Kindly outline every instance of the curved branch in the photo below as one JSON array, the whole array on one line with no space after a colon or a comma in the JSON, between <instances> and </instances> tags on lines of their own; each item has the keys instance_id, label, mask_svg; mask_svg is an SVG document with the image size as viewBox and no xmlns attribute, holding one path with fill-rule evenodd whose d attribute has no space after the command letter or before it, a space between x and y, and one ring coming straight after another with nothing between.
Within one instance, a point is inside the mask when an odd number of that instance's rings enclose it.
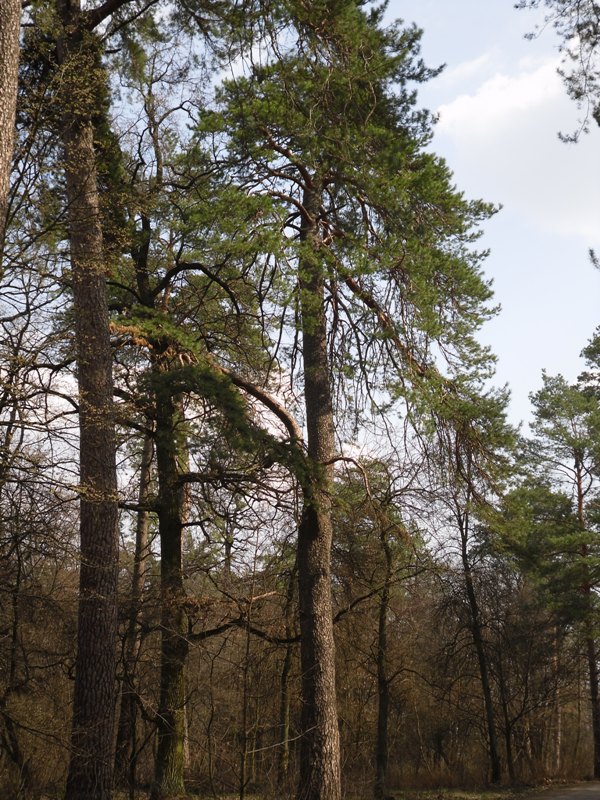
<instances>
[{"instance_id":1,"label":"curved branch","mask_svg":"<svg viewBox=\"0 0 600 800\"><path fill-rule=\"evenodd\" d=\"M101 5L96 8L84 12L82 16L84 21L83 27L88 30L93 30L106 19L122 7L134 2L134 0L106 0ZM134 15L134 19L138 17L151 7L159 2L159 0L148 0L143 8L138 10Z\"/></svg>"},{"instance_id":2,"label":"curved branch","mask_svg":"<svg viewBox=\"0 0 600 800\"><path fill-rule=\"evenodd\" d=\"M282 422L289 434L290 438L292 444L301 444L303 440L302 432L300 427L295 419L281 403L266 390L237 374L225 367L221 366L219 368L228 376L234 385L243 390L263 404Z\"/></svg>"}]
</instances>

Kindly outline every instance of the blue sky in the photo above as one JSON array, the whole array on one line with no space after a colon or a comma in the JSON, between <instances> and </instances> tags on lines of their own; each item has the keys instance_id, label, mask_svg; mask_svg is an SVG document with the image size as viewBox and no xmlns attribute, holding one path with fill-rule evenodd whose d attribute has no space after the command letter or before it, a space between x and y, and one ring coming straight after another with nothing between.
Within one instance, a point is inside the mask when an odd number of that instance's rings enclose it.
<instances>
[{"instance_id":1,"label":"blue sky","mask_svg":"<svg viewBox=\"0 0 600 800\"><path fill-rule=\"evenodd\" d=\"M496 298L502 307L499 317L485 326L482 337L498 356L497 383L509 383L512 392L511 419L515 423L529 416L528 394L540 387L542 369L573 381L584 366L578 355L600 322L600 273L589 263L588 248L600 249L600 129L596 126L575 145L563 144L557 134L576 130L580 113L566 95L556 69L559 60L558 40L550 27L532 41L524 38L544 16L539 12L517 11L510 0L391 0L387 16L416 23L424 29L423 54L429 66L447 64L443 73L420 90L420 103L441 115L433 142L434 151L447 159L459 187L469 198L480 198L504 206L486 225L481 246L492 249L484 271L493 280Z\"/></svg>"}]
</instances>

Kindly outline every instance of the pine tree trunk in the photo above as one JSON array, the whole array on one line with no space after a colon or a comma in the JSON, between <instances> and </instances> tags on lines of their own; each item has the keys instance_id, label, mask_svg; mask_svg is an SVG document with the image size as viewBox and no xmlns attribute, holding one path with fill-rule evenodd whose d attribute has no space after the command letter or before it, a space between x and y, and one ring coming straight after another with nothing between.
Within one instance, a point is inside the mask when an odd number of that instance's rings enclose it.
<instances>
[{"instance_id":1,"label":"pine tree trunk","mask_svg":"<svg viewBox=\"0 0 600 800\"><path fill-rule=\"evenodd\" d=\"M66 793L67 800L107 800L111 797L113 768L113 737L116 671L118 538L118 521L115 432L113 414L112 354L110 342L107 291L91 115L93 109L78 99L97 96L91 83L98 80L96 40L79 26L79 4L73 0L56 0L62 28L57 47L61 73L62 102L68 97L71 103L63 106L61 133L64 154L71 256L80 424L80 579L76 671L73 706L72 746Z\"/></svg>"},{"instance_id":2,"label":"pine tree trunk","mask_svg":"<svg viewBox=\"0 0 600 800\"><path fill-rule=\"evenodd\" d=\"M168 388L160 382L162 369L169 370L162 355L155 366L156 418L156 455L158 486L158 517L161 554L161 662L160 697L157 717L158 743L155 764L155 773L151 796L152 800L164 800L184 794L185 740L185 667L188 651L186 619L184 607L185 591L183 582L182 551L183 516L185 512L185 491L179 480L180 452L178 423L179 419L178 407Z\"/></svg>"},{"instance_id":3,"label":"pine tree trunk","mask_svg":"<svg viewBox=\"0 0 600 800\"><path fill-rule=\"evenodd\" d=\"M13 154L18 80L19 52L19 38L21 11L21 0L1 0L0 5L0 255L2 251L8 205L9 181Z\"/></svg>"},{"instance_id":4,"label":"pine tree trunk","mask_svg":"<svg viewBox=\"0 0 600 800\"><path fill-rule=\"evenodd\" d=\"M331 495L334 447L333 407L327 344L323 265L319 252L317 221L320 199L320 189L316 185L306 190L303 206L305 210L301 234L303 249L299 265L302 323L307 445L312 474L303 489L304 493L303 509L298 536L298 565L301 644L302 698L299 800L338 800L341 796L339 736L336 703L335 674L335 651L333 631L330 564L332 540Z\"/></svg>"},{"instance_id":5,"label":"pine tree trunk","mask_svg":"<svg viewBox=\"0 0 600 800\"><path fill-rule=\"evenodd\" d=\"M163 800L183 794L186 755L185 668L188 654L187 623L184 605L186 596L184 587L182 558L184 525L188 511L186 487L179 480L180 472L188 469L188 452L180 427L183 416L181 402L172 392L165 379L173 365L169 359L170 343L158 337L151 345L154 400L154 412L156 464L158 491L157 517L160 547L161 603L160 697L156 720L158 740L151 796L152 800ZM142 214L142 227L139 244L132 254L136 265L136 279L141 303L149 309L155 309L155 297L150 287L148 268L148 257L152 232L149 218Z\"/></svg>"}]
</instances>

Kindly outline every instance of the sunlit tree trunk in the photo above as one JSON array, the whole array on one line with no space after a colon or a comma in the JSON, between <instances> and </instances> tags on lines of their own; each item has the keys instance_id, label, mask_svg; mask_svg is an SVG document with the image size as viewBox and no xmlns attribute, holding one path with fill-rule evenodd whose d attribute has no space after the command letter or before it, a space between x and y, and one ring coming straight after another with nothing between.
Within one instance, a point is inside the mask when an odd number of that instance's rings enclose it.
<instances>
[{"instance_id":1,"label":"sunlit tree trunk","mask_svg":"<svg viewBox=\"0 0 600 800\"><path fill-rule=\"evenodd\" d=\"M61 127L67 195L79 405L80 435L80 580L76 671L73 706L72 746L66 793L67 800L107 800L111 797L113 769L113 733L115 698L117 619L118 522L115 431L113 413L112 354L110 339L105 263L99 204L92 122L97 84L105 76L100 69L97 39L81 25L80 6L75 0L57 0L61 29L57 44L61 80L60 99L63 104Z\"/></svg>"},{"instance_id":2,"label":"sunlit tree trunk","mask_svg":"<svg viewBox=\"0 0 600 800\"><path fill-rule=\"evenodd\" d=\"M1 0L0 5L0 255L2 250L8 206L9 178L13 154L18 77L19 55L19 36L21 13L21 0Z\"/></svg>"}]
</instances>

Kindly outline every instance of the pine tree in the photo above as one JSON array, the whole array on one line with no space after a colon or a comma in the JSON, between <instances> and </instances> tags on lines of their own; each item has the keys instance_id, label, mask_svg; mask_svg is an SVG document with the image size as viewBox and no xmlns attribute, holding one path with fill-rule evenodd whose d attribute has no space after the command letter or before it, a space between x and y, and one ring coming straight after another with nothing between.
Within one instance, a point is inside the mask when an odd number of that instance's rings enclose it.
<instances>
[{"instance_id":1,"label":"pine tree","mask_svg":"<svg viewBox=\"0 0 600 800\"><path fill-rule=\"evenodd\" d=\"M226 83L219 94L220 111L205 115L201 130L222 148L218 158L235 180L253 193L269 195L280 206L287 259L279 258L280 280L288 283L301 339L302 366L298 382L302 386L309 472L300 478L305 499L298 534L298 570L300 605L303 715L298 798L305 800L336 800L340 795L339 764L330 586L330 554L333 534L330 499L336 457L335 428L343 435L343 419L335 394L350 373L370 398L373 387L391 386L410 403L436 404L440 414L456 414L445 396L460 393L460 385L442 377L435 362L441 352L449 361L451 375L470 370L479 374L489 360L472 335L488 313L489 288L479 273L479 257L470 250L474 224L491 211L485 204L468 203L452 187L450 174L443 162L424 150L431 134L431 117L416 108L412 85L433 75L418 58L419 30L382 27L382 9L365 12L359 2L281 5L280 40L274 30L260 41L260 64L253 58L240 78Z\"/></svg>"},{"instance_id":2,"label":"pine tree","mask_svg":"<svg viewBox=\"0 0 600 800\"><path fill-rule=\"evenodd\" d=\"M94 29L131 0L115 0L84 10L78 0L57 0L33 8L37 32L51 44L51 55L40 71L41 77L55 76L51 117L61 144L71 268L79 412L80 514L80 580L77 655L73 710L72 745L66 797L107 799L112 791L114 700L116 669L118 538L118 509L116 459L116 442L113 397L113 354L110 340L107 277L109 271L100 193L96 147L97 122L106 117L107 77L102 64L102 45Z\"/></svg>"},{"instance_id":3,"label":"pine tree","mask_svg":"<svg viewBox=\"0 0 600 800\"><path fill-rule=\"evenodd\" d=\"M594 777L600 777L600 679L595 624L597 609L595 579L597 557L596 534L591 531L588 511L597 493L597 451L600 434L600 409L597 398L575 385L569 385L562 376L543 375L543 388L531 396L534 408L533 437L532 443L533 453L541 470L552 473L558 487L572 493L574 516L577 522L575 534L565 538L564 545L570 556L566 561L567 566L571 561L570 583L572 591L571 596L579 607L578 617L582 626L589 675L594 753Z\"/></svg>"}]
</instances>

